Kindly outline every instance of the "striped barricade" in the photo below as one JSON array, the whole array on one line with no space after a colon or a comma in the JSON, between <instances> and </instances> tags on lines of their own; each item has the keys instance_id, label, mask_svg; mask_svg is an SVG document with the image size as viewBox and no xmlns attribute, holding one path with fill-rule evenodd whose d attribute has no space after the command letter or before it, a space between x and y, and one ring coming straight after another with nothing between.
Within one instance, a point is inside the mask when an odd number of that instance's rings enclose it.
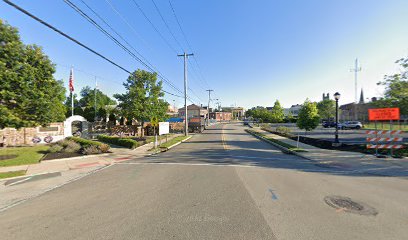
<instances>
[{"instance_id":1,"label":"striped barricade","mask_svg":"<svg viewBox=\"0 0 408 240\"><path fill-rule=\"evenodd\" d=\"M367 130L366 133L369 136L366 138L367 144L367 148L370 149L390 149L391 151L394 149L399 149L404 148L404 145L402 144L403 138L394 135L399 135L403 133L403 131L399 130ZM370 137L370 135L375 135L375 137ZM388 137L383 136L388 134Z\"/></svg>"}]
</instances>

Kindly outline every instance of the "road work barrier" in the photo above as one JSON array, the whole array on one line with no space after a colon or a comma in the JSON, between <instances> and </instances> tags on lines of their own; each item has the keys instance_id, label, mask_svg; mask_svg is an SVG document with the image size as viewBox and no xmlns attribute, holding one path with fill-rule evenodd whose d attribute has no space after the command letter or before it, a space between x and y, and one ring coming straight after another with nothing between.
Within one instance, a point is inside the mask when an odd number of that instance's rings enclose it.
<instances>
[{"instance_id":1,"label":"road work barrier","mask_svg":"<svg viewBox=\"0 0 408 240\"><path fill-rule=\"evenodd\" d=\"M392 155L392 150L395 149L401 149L405 146L402 144L403 138L398 136L404 132L400 130L382 130L378 131L374 130L369 130L365 133L369 136L366 138L367 144L367 149L375 149L376 151L376 155L378 155L378 149L390 149L390 155ZM388 135L388 137L387 137L383 135ZM375 137L372 136L375 135Z\"/></svg>"}]
</instances>

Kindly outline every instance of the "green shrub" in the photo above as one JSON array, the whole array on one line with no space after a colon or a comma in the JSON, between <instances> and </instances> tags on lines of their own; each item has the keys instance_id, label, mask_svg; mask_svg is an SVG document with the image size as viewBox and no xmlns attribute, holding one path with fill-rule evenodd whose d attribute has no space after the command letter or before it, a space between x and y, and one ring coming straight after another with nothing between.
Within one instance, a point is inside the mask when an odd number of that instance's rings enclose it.
<instances>
[{"instance_id":1,"label":"green shrub","mask_svg":"<svg viewBox=\"0 0 408 240\"><path fill-rule=\"evenodd\" d=\"M64 147L58 144L56 144L52 146L48 149L49 154L50 153L52 153L61 152L63 148Z\"/></svg>"},{"instance_id":2,"label":"green shrub","mask_svg":"<svg viewBox=\"0 0 408 240\"><path fill-rule=\"evenodd\" d=\"M99 150L100 149L102 153L106 153L109 152L110 146L106 144L103 144L99 146Z\"/></svg>"},{"instance_id":3,"label":"green shrub","mask_svg":"<svg viewBox=\"0 0 408 240\"><path fill-rule=\"evenodd\" d=\"M101 151L98 146L92 145L88 146L83 149L83 154L88 155L92 154L96 154L101 153Z\"/></svg>"},{"instance_id":4,"label":"green shrub","mask_svg":"<svg viewBox=\"0 0 408 240\"><path fill-rule=\"evenodd\" d=\"M71 141L72 140L64 139L59 141L58 140L57 144L64 148L68 146Z\"/></svg>"},{"instance_id":5,"label":"green shrub","mask_svg":"<svg viewBox=\"0 0 408 240\"><path fill-rule=\"evenodd\" d=\"M81 149L81 145L80 144L76 142L71 140L70 142L69 140L66 146L63 150L65 152L70 153L77 152Z\"/></svg>"},{"instance_id":6,"label":"green shrub","mask_svg":"<svg viewBox=\"0 0 408 240\"><path fill-rule=\"evenodd\" d=\"M70 137L66 138L66 139L74 141L82 146L82 148L85 148L89 146L96 146L98 147L102 145L102 143L90 140L85 139L78 137Z\"/></svg>"},{"instance_id":7,"label":"green shrub","mask_svg":"<svg viewBox=\"0 0 408 240\"><path fill-rule=\"evenodd\" d=\"M120 146L126 147L132 149L133 149L139 146L140 144L140 143L136 141L129 138L123 138L110 136L104 135L98 135L98 140L102 142L109 143Z\"/></svg>"},{"instance_id":8,"label":"green shrub","mask_svg":"<svg viewBox=\"0 0 408 240\"><path fill-rule=\"evenodd\" d=\"M278 126L276 129L277 132L282 134L286 134L290 133L291 129L290 131L290 128L283 126Z\"/></svg>"}]
</instances>

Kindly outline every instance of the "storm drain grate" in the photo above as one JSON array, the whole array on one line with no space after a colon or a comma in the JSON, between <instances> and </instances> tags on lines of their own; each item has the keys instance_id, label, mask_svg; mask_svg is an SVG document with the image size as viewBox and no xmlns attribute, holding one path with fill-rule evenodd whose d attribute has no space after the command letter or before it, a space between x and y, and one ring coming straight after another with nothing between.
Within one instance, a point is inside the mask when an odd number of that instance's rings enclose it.
<instances>
[{"instance_id":1,"label":"storm drain grate","mask_svg":"<svg viewBox=\"0 0 408 240\"><path fill-rule=\"evenodd\" d=\"M327 196L323 199L328 205L339 210L342 210L346 212L353 213L361 215L370 215L374 216L378 214L377 210L374 208L364 203L353 201L351 198L338 196Z\"/></svg>"}]
</instances>

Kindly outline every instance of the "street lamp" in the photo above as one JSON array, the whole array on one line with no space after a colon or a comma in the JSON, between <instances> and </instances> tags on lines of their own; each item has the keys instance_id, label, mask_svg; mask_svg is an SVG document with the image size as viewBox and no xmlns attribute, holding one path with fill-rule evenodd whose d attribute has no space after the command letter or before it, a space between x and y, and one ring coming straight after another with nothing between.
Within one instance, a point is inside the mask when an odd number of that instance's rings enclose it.
<instances>
[{"instance_id":1,"label":"street lamp","mask_svg":"<svg viewBox=\"0 0 408 240\"><path fill-rule=\"evenodd\" d=\"M339 119L337 118L339 118L338 113L338 102L340 98L340 93L336 92L334 95L334 96L336 103L336 121L335 128L336 126L335 133L335 139L334 143L337 144L339 143L338 132L338 123Z\"/></svg>"}]
</instances>

